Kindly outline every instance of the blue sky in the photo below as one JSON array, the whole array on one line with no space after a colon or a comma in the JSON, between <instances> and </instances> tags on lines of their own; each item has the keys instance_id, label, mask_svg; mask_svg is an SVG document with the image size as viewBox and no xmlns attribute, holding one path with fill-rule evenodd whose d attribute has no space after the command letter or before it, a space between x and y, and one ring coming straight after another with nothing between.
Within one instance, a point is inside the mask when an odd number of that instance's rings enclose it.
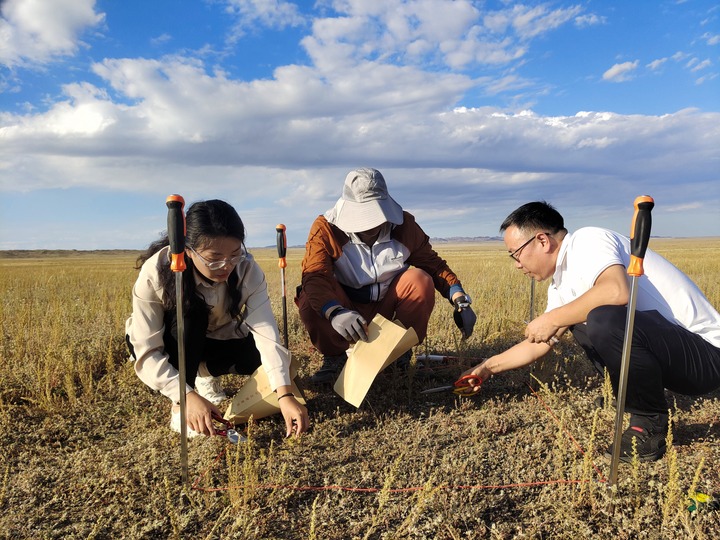
<instances>
[{"instance_id":1,"label":"blue sky","mask_svg":"<svg viewBox=\"0 0 720 540\"><path fill-rule=\"evenodd\" d=\"M505 215L528 200L548 200L562 212L569 230L592 224L629 233L633 199L645 193L654 197L653 234L665 236L720 236L720 6L713 0L531 2L448 0L320 0L312 3L275 0L2 0L0 24L0 249L143 249L165 228L167 194L181 193L189 204L198 199L223 198L234 205L247 225L249 246L273 245L276 223L286 224L289 244L303 244L312 220L335 203L348 170L367 165L383 171L393 197L416 217L430 237L495 236Z\"/></svg>"}]
</instances>

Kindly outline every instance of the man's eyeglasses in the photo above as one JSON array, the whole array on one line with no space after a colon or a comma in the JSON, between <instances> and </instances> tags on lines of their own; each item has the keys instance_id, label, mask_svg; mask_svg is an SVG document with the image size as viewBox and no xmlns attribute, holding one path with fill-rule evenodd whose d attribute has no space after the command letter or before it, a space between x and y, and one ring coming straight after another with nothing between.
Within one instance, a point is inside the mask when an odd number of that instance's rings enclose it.
<instances>
[{"instance_id":1,"label":"man's eyeglasses","mask_svg":"<svg viewBox=\"0 0 720 540\"><path fill-rule=\"evenodd\" d=\"M508 255L517 262L520 262L519 257L521 251L534 240L537 238L537 235L542 233L536 233L536 234L511 253ZM543 232L548 236L549 236L553 233Z\"/></svg>"},{"instance_id":2,"label":"man's eyeglasses","mask_svg":"<svg viewBox=\"0 0 720 540\"><path fill-rule=\"evenodd\" d=\"M188 246L188 247L205 265L209 270L219 270L227 266L234 266L246 259L247 254L244 250L240 255L227 259L211 261L207 260L198 253L192 247Z\"/></svg>"}]
</instances>

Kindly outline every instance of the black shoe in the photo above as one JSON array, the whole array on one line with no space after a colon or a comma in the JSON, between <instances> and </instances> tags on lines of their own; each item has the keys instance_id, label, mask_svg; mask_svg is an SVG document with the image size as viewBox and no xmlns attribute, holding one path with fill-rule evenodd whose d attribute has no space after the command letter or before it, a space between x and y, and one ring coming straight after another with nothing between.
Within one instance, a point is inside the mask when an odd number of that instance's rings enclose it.
<instances>
[{"instance_id":1,"label":"black shoe","mask_svg":"<svg viewBox=\"0 0 720 540\"><path fill-rule=\"evenodd\" d=\"M643 415L631 414L630 425L621 437L620 456L620 461L628 463L632 462L634 453L633 446L633 439L635 439L636 452L640 462L656 461L664 456L666 449L666 439L668 428L668 415L664 414L650 415ZM613 445L610 445L605 455L610 458L613 454Z\"/></svg>"},{"instance_id":2,"label":"black shoe","mask_svg":"<svg viewBox=\"0 0 720 540\"><path fill-rule=\"evenodd\" d=\"M344 365L347 359L346 354L336 356L326 355L323 358L323 363L320 369L312 376L308 380L309 383L316 385L325 385L332 384Z\"/></svg>"}]
</instances>

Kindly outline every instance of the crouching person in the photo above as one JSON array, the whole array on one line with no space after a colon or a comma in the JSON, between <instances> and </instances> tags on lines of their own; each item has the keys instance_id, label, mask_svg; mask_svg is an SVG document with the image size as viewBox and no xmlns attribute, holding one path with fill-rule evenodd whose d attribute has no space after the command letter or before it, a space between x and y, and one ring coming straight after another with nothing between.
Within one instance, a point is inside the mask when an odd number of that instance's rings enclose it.
<instances>
[{"instance_id":1,"label":"crouching person","mask_svg":"<svg viewBox=\"0 0 720 540\"><path fill-rule=\"evenodd\" d=\"M310 230L302 263L302 285L296 301L301 318L313 344L323 355L323 366L308 380L315 384L331 383L346 361L346 351L354 342L367 340L367 324L377 313L390 320L397 319L407 328L413 327L421 343L426 336L429 319L434 306L436 288L454 307L455 321L465 338L471 335L476 319L468 297L456 275L433 249L427 236L410 213L404 212L400 205L389 195L384 177L379 171L369 168L360 168L349 173L345 180L342 195L334 207L316 219ZM403 366L409 362L411 350L397 361Z\"/></svg>"},{"instance_id":2,"label":"crouching person","mask_svg":"<svg viewBox=\"0 0 720 540\"><path fill-rule=\"evenodd\" d=\"M175 276L170 267L171 258L168 235L153 243L138 259L140 273L132 290L133 312L126 322L126 339L139 378L152 389L159 391L172 401L170 427L177 432L181 431L179 406L180 392L186 392L188 436L214 435L212 414L221 415L218 406L226 396L216 377L225 374L250 375L262 364L272 386L281 398L279 402L288 435L306 432L309 422L307 410L292 394L289 352L279 345L279 332L270 305L264 273L244 247L245 228L237 212L228 203L218 200L195 202L186 212L186 269L183 273L183 317L185 328L186 389L179 388Z\"/></svg>"},{"instance_id":3,"label":"crouching person","mask_svg":"<svg viewBox=\"0 0 720 540\"><path fill-rule=\"evenodd\" d=\"M486 380L494 374L530 364L548 353L561 335L568 329L599 371L607 369L616 395L619 383L630 287L627 268L630 263L630 240L615 232L595 227L584 227L570 234L565 228L562 216L546 202L531 202L520 207L510 214L501 226L506 246L516 268L537 281L549 279L547 310L527 325L524 341L485 361L467 372ZM633 454L633 439L640 461L658 460L665 452L668 427L668 408L664 389L687 395L700 395L720 388L720 315L694 283L683 273L660 255L648 249L643 261L644 275L638 279L638 292L627 384L626 411L630 413L630 423L621 440L620 460L631 461Z\"/></svg>"}]
</instances>

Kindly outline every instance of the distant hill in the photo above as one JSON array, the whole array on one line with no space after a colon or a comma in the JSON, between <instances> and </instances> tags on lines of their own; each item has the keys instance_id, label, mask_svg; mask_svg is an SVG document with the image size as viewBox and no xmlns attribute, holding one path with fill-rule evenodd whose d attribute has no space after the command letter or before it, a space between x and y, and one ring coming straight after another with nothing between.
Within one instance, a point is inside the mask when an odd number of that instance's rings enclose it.
<instances>
[{"instance_id":1,"label":"distant hill","mask_svg":"<svg viewBox=\"0 0 720 540\"><path fill-rule=\"evenodd\" d=\"M444 238L440 237L430 238L430 244L448 244L471 243L480 243L502 241L502 237L496 236L491 237L485 236L480 236L476 237L450 237ZM305 248L305 244L289 245L287 249L298 248ZM275 248L277 245L267 245L262 248Z\"/></svg>"},{"instance_id":2,"label":"distant hill","mask_svg":"<svg viewBox=\"0 0 720 540\"><path fill-rule=\"evenodd\" d=\"M138 256L145 250L118 249L92 250L58 250L38 249L36 250L0 250L0 259L79 256L116 255L127 255ZM435 245L450 244L474 244L492 242L502 242L502 236L482 236L472 237L459 236L455 237L435 237L430 239L431 244ZM651 239L676 240L698 240L719 238L714 236L702 237L682 237L660 236L651 235ZM249 249L273 249L277 246L273 244L264 246L249 246ZM305 249L305 244L288 245L288 249Z\"/></svg>"},{"instance_id":3,"label":"distant hill","mask_svg":"<svg viewBox=\"0 0 720 540\"><path fill-rule=\"evenodd\" d=\"M459 237L435 238L431 238L431 244L439 244L446 243L450 244L461 243L478 243L489 242L502 241L502 237L497 236L489 237L485 236L471 237L464 237Z\"/></svg>"},{"instance_id":4,"label":"distant hill","mask_svg":"<svg viewBox=\"0 0 720 540\"><path fill-rule=\"evenodd\" d=\"M0 250L0 259L28 258L49 257L83 256L87 257L101 255L130 255L137 256L143 251L141 250L59 250L37 249L39 250Z\"/></svg>"}]
</instances>

